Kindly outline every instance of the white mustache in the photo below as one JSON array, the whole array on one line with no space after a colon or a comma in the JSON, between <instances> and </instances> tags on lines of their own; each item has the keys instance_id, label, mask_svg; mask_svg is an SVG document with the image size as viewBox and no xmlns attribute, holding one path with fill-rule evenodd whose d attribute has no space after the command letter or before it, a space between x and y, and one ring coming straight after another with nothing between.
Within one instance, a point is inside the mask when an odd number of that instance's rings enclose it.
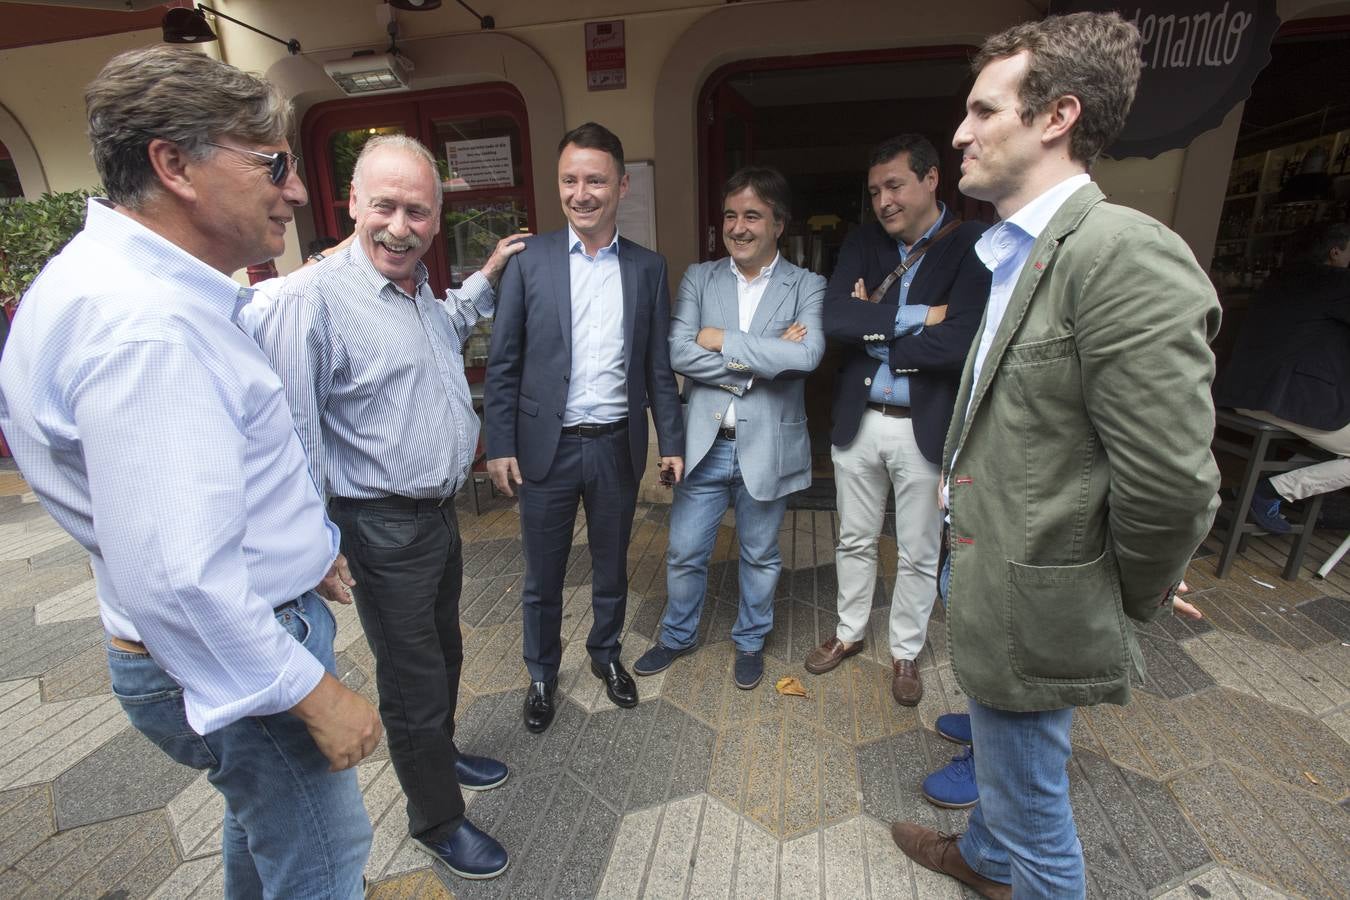
<instances>
[{"instance_id":1,"label":"white mustache","mask_svg":"<svg viewBox=\"0 0 1350 900\"><path fill-rule=\"evenodd\" d=\"M420 249L423 244L422 240L414 234L409 234L402 238L395 238L386 227L376 232L371 236L374 242L382 244L391 251L415 250Z\"/></svg>"}]
</instances>

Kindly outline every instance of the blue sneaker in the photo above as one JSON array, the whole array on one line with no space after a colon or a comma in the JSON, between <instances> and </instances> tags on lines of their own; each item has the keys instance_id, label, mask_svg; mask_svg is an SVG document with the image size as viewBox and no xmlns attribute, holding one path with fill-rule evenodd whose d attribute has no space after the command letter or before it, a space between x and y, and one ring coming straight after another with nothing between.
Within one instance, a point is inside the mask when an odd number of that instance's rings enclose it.
<instances>
[{"instance_id":1,"label":"blue sneaker","mask_svg":"<svg viewBox=\"0 0 1350 900\"><path fill-rule=\"evenodd\" d=\"M658 640L655 644L640 657L633 665L633 673L640 676L653 675L665 670L679 657L691 652L697 648L697 643L693 644L688 647L675 649L667 647Z\"/></svg>"},{"instance_id":2,"label":"blue sneaker","mask_svg":"<svg viewBox=\"0 0 1350 900\"><path fill-rule=\"evenodd\" d=\"M1250 510L1252 519L1260 528L1269 533L1279 535L1288 534L1291 530L1291 523L1280 514L1281 498L1277 495L1272 498L1268 496L1263 496L1263 492L1259 488L1252 500Z\"/></svg>"},{"instance_id":3,"label":"blue sneaker","mask_svg":"<svg viewBox=\"0 0 1350 900\"><path fill-rule=\"evenodd\" d=\"M413 842L418 849L445 865L452 873L460 877L473 880L484 880L496 877L507 869L508 856L501 844L465 819L459 828L449 837L439 841L426 841L415 838Z\"/></svg>"},{"instance_id":4,"label":"blue sneaker","mask_svg":"<svg viewBox=\"0 0 1350 900\"><path fill-rule=\"evenodd\" d=\"M967 748L953 758L948 765L928 776L922 783L922 792L925 799L937 806L950 809L963 809L975 806L979 799L973 760L973 749Z\"/></svg>"},{"instance_id":5,"label":"blue sneaker","mask_svg":"<svg viewBox=\"0 0 1350 900\"><path fill-rule=\"evenodd\" d=\"M487 757L459 754L454 766L457 779L462 788L475 791L484 791L497 787L507 780L508 770L505 764Z\"/></svg>"},{"instance_id":6,"label":"blue sneaker","mask_svg":"<svg viewBox=\"0 0 1350 900\"><path fill-rule=\"evenodd\" d=\"M762 650L750 651L744 651L737 649L734 666L734 681L737 688L744 690L751 690L759 684L763 675L763 663Z\"/></svg>"},{"instance_id":7,"label":"blue sneaker","mask_svg":"<svg viewBox=\"0 0 1350 900\"><path fill-rule=\"evenodd\" d=\"M950 713L939 716L935 723L935 728L938 735L952 742L969 746L972 742L972 734L969 714L961 713Z\"/></svg>"}]
</instances>

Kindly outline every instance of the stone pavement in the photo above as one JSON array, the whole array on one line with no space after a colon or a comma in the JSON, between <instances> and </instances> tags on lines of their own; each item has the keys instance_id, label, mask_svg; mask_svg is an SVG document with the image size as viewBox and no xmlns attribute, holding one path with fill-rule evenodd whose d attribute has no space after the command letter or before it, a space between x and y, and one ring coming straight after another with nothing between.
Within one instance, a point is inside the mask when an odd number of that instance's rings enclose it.
<instances>
[{"instance_id":1,"label":"stone pavement","mask_svg":"<svg viewBox=\"0 0 1350 900\"><path fill-rule=\"evenodd\" d=\"M503 841L513 861L501 879L473 884L433 870L409 845L402 796L383 747L358 769L375 836L368 872L374 897L933 898L966 896L951 883L910 865L891 843L886 823L900 817L959 831L965 814L931 808L917 794L917 781L956 751L931 730L936 716L964 704L948 663L940 624L920 661L928 692L919 709L901 709L890 700L884 607L894 563L894 541L883 538L883 571L867 651L824 677L801 669L804 653L833 632L835 518L830 511L790 510L781 536L785 564L762 686L746 693L731 685L729 629L735 615L734 535L725 526L718 542L701 647L660 676L638 680L643 701L634 711L614 708L586 666L590 562L582 526L568 577L561 712L544 736L524 732L519 709L527 676L520 657L519 593L523 567L515 511L501 498L486 501L481 516L461 497L459 511L465 546L463 613L466 656L457 736L463 749L505 759L513 774L501 789L470 797L469 817ZM1225 580L1214 579L1212 551L1202 548L1188 575L1208 619L1198 625L1170 619L1140 630L1151 673L1130 706L1083 709L1074 723L1073 798L1094 897L1346 897L1350 888L1350 560L1324 582L1310 575L1343 535L1319 534L1300 581L1279 579L1284 540L1257 539ZM50 521L11 465L0 469L0 897L220 897L220 800L203 776L169 761L129 726L109 692L94 590L85 554ZM667 507L640 506L630 555L631 595L623 656L628 665L650 645L663 607ZM344 682L373 698L372 661L352 609L337 606L339 664ZM782 674L799 675L810 697L780 697L771 685Z\"/></svg>"}]
</instances>

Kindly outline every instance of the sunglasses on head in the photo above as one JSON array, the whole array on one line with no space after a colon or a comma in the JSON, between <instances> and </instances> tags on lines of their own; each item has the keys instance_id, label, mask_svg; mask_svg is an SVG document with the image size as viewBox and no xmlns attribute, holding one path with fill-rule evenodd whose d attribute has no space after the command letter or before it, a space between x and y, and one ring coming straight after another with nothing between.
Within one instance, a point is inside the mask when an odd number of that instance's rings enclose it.
<instances>
[{"instance_id":1,"label":"sunglasses on head","mask_svg":"<svg viewBox=\"0 0 1350 900\"><path fill-rule=\"evenodd\" d=\"M274 153L265 153L231 146L209 141L204 141L207 145L251 156L265 162L269 170L269 176L272 183L279 186L285 182L292 170L298 171L300 160L299 155L284 151L278 151Z\"/></svg>"}]
</instances>

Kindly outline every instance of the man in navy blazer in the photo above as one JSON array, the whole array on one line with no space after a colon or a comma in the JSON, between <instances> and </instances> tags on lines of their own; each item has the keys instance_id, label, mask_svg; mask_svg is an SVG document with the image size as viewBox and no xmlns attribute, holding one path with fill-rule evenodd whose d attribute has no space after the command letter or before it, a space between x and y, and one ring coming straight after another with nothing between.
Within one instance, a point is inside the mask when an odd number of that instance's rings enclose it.
<instances>
[{"instance_id":1,"label":"man in navy blazer","mask_svg":"<svg viewBox=\"0 0 1350 900\"><path fill-rule=\"evenodd\" d=\"M627 553L637 494L648 450L647 409L652 408L664 478L677 483L683 472L684 425L668 347L670 305L665 258L617 235L617 206L628 190L621 141L605 127L588 122L565 135L559 145L559 193L568 228L526 240L526 249L509 262L501 280L486 376L484 410L488 470L495 486L509 496L517 489L526 570L523 594L523 654L531 679L524 706L525 727L537 733L547 729L555 713L554 695L561 654L562 589L579 499L584 503L593 571L593 623L587 641L593 673L605 683L609 700L624 708L638 703L636 684L620 662L620 636L626 615Z\"/></svg>"},{"instance_id":2,"label":"man in navy blazer","mask_svg":"<svg viewBox=\"0 0 1350 900\"><path fill-rule=\"evenodd\" d=\"M910 133L883 142L872 152L867 184L876 220L849 234L827 288L824 309L825 334L844 345L843 363L836 381L831 438L840 526L836 555L839 623L836 634L806 657L807 671L822 674L863 649L876 578L877 543L889 491L895 494L897 566L889 623L893 698L902 705L917 705L924 690L915 660L926 639L927 623L935 597L941 526L937 502L939 466L962 366L977 330L989 292L990 275L973 250L983 226L978 223L957 223L936 198L938 156L930 140Z\"/></svg>"}]
</instances>

